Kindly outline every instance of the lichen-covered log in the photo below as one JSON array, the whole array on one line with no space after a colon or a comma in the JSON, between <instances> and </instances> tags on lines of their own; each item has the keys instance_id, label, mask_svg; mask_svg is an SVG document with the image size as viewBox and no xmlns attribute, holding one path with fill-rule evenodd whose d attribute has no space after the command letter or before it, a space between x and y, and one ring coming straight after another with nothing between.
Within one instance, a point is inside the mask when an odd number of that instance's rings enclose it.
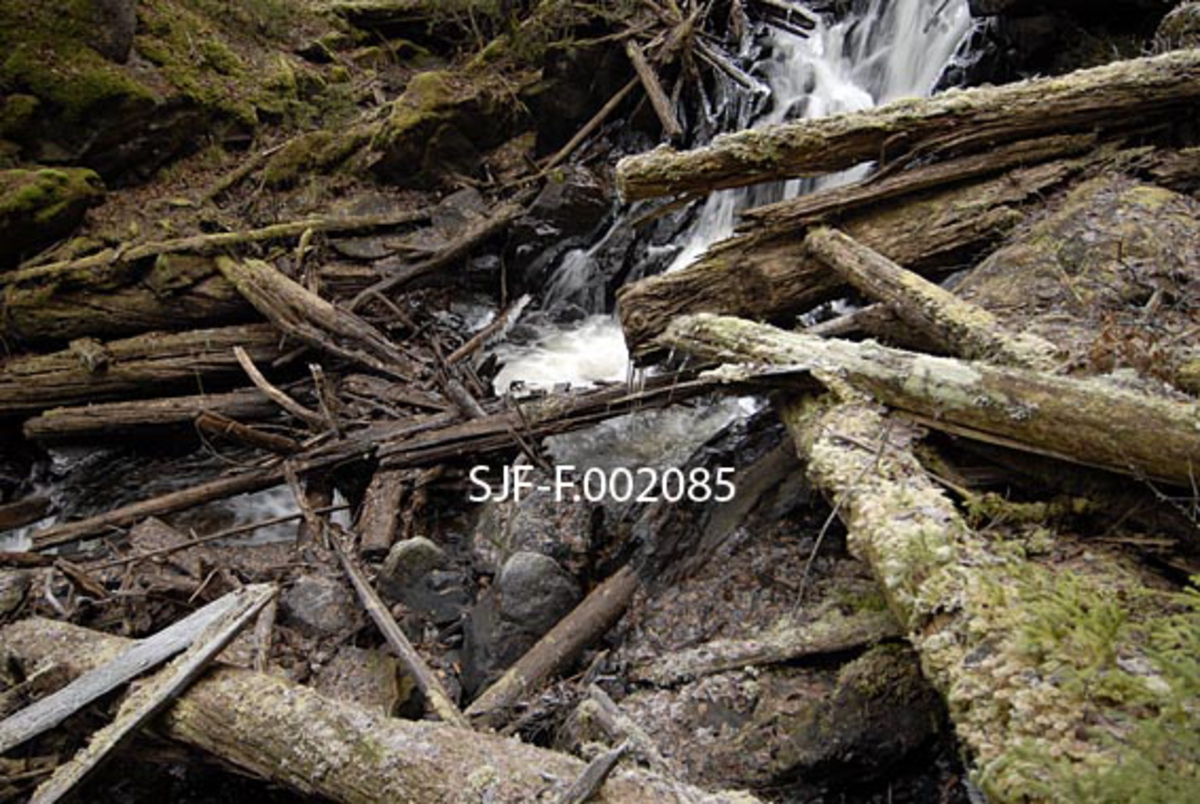
<instances>
[{"instance_id":1,"label":"lichen-covered log","mask_svg":"<svg viewBox=\"0 0 1200 804\"><path fill-rule=\"evenodd\" d=\"M855 402L830 407L814 400L789 405L783 414L814 484L830 496L846 525L851 552L868 562L919 655L924 674L946 699L959 738L974 761L973 775L991 800L1033 802L1190 801L1200 784L1200 739L1195 729L1194 703L1200 688L1196 651L1200 646L1200 598L1149 591L1133 571L1099 550L1079 551L1069 564L1039 564L1025 559L1018 543L973 532L912 454L917 428L888 417L875 405Z\"/></svg>"},{"instance_id":2,"label":"lichen-covered log","mask_svg":"<svg viewBox=\"0 0 1200 804\"><path fill-rule=\"evenodd\" d=\"M165 429L191 426L199 414L207 412L238 420L258 420L271 418L278 414L278 407L258 389L241 389L227 393L204 394L149 400L92 404L78 407L55 408L26 421L23 426L24 435L31 440L41 442L75 441L157 433Z\"/></svg>"},{"instance_id":3,"label":"lichen-covered log","mask_svg":"<svg viewBox=\"0 0 1200 804\"><path fill-rule=\"evenodd\" d=\"M258 361L268 363L282 356L284 350L280 334L270 325L246 325L173 334L153 333L106 343L108 365L90 369L75 351L69 349L46 355L12 358L0 365L0 416L34 414L51 408L112 400L160 395L169 387L200 390L241 376L241 369L233 353L233 346L242 346Z\"/></svg>"},{"instance_id":4,"label":"lichen-covered log","mask_svg":"<svg viewBox=\"0 0 1200 804\"><path fill-rule=\"evenodd\" d=\"M928 426L1144 478L1152 478L1191 488L1200 459L1200 401L1184 402L1140 392L1097 378L1081 379L908 352L873 344L829 340L736 319L702 314L676 319L661 338L661 346L725 362L781 364L836 376L885 404L915 415Z\"/></svg>"},{"instance_id":5,"label":"lichen-covered log","mask_svg":"<svg viewBox=\"0 0 1200 804\"><path fill-rule=\"evenodd\" d=\"M929 99L905 99L871 110L753 129L718 137L709 146L681 153L665 148L622 159L617 168L618 189L628 201L670 194L693 194L776 179L814 175L843 169L868 160L892 159L919 144L938 141L942 153L965 153L990 149L998 144L1050 133L1128 127L1131 121L1170 120L1192 114L1200 95L1200 52L1183 50L1154 57L1118 62L1064 76L1005 85L947 92Z\"/></svg>"},{"instance_id":6,"label":"lichen-covered log","mask_svg":"<svg viewBox=\"0 0 1200 804\"><path fill-rule=\"evenodd\" d=\"M209 752L227 762L305 794L348 803L388 801L455 802L475 801L518 802L537 800L545 793L566 789L585 768L583 761L511 740L435 724L387 718L352 705L329 700L304 687L270 675L229 667L218 667L194 684L160 720L167 736ZM97 666L129 645L130 641L58 622L30 618L4 629L2 641L6 654L27 667L55 662L76 674ZM612 775L594 800L601 802L754 802L747 794L710 794L641 771L621 770Z\"/></svg>"},{"instance_id":7,"label":"lichen-covered log","mask_svg":"<svg viewBox=\"0 0 1200 804\"><path fill-rule=\"evenodd\" d=\"M803 243L803 228L781 209L785 220L777 224L770 218L757 219L749 232L715 244L703 258L684 270L652 277L623 287L618 293L619 312L627 343L632 354L643 357L651 350L650 342L676 315L709 312L773 320L804 311L838 293L845 283L821 262L809 255ZM1079 172L1091 158L1053 162L1022 169L980 183L932 191L853 212L838 224L853 238L900 264L920 272L957 265L991 245L1023 219L1025 208Z\"/></svg>"}]
</instances>

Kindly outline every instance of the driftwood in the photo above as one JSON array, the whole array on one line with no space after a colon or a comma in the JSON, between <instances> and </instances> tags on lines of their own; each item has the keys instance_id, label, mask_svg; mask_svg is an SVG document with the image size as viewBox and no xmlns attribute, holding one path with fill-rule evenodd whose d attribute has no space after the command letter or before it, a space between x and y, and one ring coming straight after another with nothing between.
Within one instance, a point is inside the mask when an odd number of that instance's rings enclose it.
<instances>
[{"instance_id":1,"label":"driftwood","mask_svg":"<svg viewBox=\"0 0 1200 804\"><path fill-rule=\"evenodd\" d=\"M278 331L268 325L246 325L173 334L154 333L105 343L111 361L107 369L91 372L70 349L46 355L13 358L0 365L0 417L36 413L52 408L113 400L160 395L168 388L205 390L240 377L241 369L232 352L233 347L242 345L256 361L271 362L285 354Z\"/></svg>"},{"instance_id":2,"label":"driftwood","mask_svg":"<svg viewBox=\"0 0 1200 804\"><path fill-rule=\"evenodd\" d=\"M343 533L333 533L331 540L337 557L364 607L400 660L406 672L410 675L425 698L434 714L445 723L463 729L471 729L470 724L454 703L442 682L428 666L404 634L385 604L357 565L349 547L344 543L350 535Z\"/></svg>"},{"instance_id":3,"label":"driftwood","mask_svg":"<svg viewBox=\"0 0 1200 804\"><path fill-rule=\"evenodd\" d=\"M387 554L396 539L402 501L411 480L411 472L407 470L395 470L381 469L375 472L365 494L356 530L361 534L359 549L361 555L369 560L377 559Z\"/></svg>"},{"instance_id":4,"label":"driftwood","mask_svg":"<svg viewBox=\"0 0 1200 804\"><path fill-rule=\"evenodd\" d=\"M306 794L354 804L392 800L455 801L466 795L498 802L532 801L557 783L564 789L586 769L580 760L510 740L433 723L417 723L384 717L352 705L328 700L311 690L276 677L236 668L218 666L187 691L160 720L166 736L209 752L238 767ZM58 622L30 618L3 630L0 640L9 655L25 666L56 661L77 674L99 665L128 646L130 641ZM721 802L749 804L756 799L745 794L709 794L638 770L622 770L611 776L594 800L598 802Z\"/></svg>"},{"instance_id":5,"label":"driftwood","mask_svg":"<svg viewBox=\"0 0 1200 804\"><path fill-rule=\"evenodd\" d=\"M117 750L128 742L145 723L162 711L189 686L278 591L272 584L246 587L230 594L234 601L231 609L224 612L197 636L185 653L141 686L125 700L112 723L92 735L88 745L68 762L56 769L52 777L38 787L31 799L31 804L52 804L66 797L113 756Z\"/></svg>"},{"instance_id":6,"label":"driftwood","mask_svg":"<svg viewBox=\"0 0 1200 804\"><path fill-rule=\"evenodd\" d=\"M640 585L636 571L627 566L619 570L592 591L579 605L548 632L497 681L475 700L466 711L467 716L479 724L497 727L510 718L512 707L551 676L570 666L587 646L607 632L622 616Z\"/></svg>"},{"instance_id":7,"label":"driftwood","mask_svg":"<svg viewBox=\"0 0 1200 804\"><path fill-rule=\"evenodd\" d=\"M750 231L714 245L698 262L683 270L653 277L625 286L618 293L619 314L631 353L642 359L651 348L650 342L675 315L708 312L773 320L795 315L836 296L845 287L840 278L808 253L802 241L803 230L783 209L779 225L765 217L755 221ZM1098 155L1031 166L974 184L932 191L853 211L837 224L850 236L901 265L923 273L961 263L996 242L1024 218L1024 210L1102 156Z\"/></svg>"},{"instance_id":8,"label":"driftwood","mask_svg":"<svg viewBox=\"0 0 1200 804\"><path fill-rule=\"evenodd\" d=\"M279 409L258 389L243 389L227 393L205 394L160 399L94 404L80 407L56 408L26 421L23 426L25 437L33 441L48 443L75 440L92 440L153 432L166 428L187 428L202 414L249 421L268 419L277 415Z\"/></svg>"},{"instance_id":9,"label":"driftwood","mask_svg":"<svg viewBox=\"0 0 1200 804\"><path fill-rule=\"evenodd\" d=\"M681 153L664 148L623 159L617 166L618 189L628 201L670 194L695 194L770 180L832 172L871 160L888 161L917 146L927 147L936 140L942 154L968 153L988 149L1002 143L1054 133L1123 128L1184 115L1200 96L1200 54L1188 49L1158 56L1114 63L1060 77L949 92L924 100L902 100L871 110L779 125L720 136L709 146Z\"/></svg>"},{"instance_id":10,"label":"driftwood","mask_svg":"<svg viewBox=\"0 0 1200 804\"><path fill-rule=\"evenodd\" d=\"M129 647L110 661L79 677L63 688L0 723L0 755L13 748L56 726L72 714L187 648L211 625L238 608L239 595L227 595L150 637L136 642L126 640Z\"/></svg>"},{"instance_id":11,"label":"driftwood","mask_svg":"<svg viewBox=\"0 0 1200 804\"><path fill-rule=\"evenodd\" d=\"M1006 364L1047 368L1053 365L1055 354L1054 345L1034 335L1009 333L987 310L958 298L952 293L897 265L883 256L835 229L819 228L810 232L805 242L810 253L832 268L849 283L864 293L887 304L907 324L926 335L943 351L968 359L977 359Z\"/></svg>"},{"instance_id":12,"label":"driftwood","mask_svg":"<svg viewBox=\"0 0 1200 804\"><path fill-rule=\"evenodd\" d=\"M1196 422L1200 419L1200 401L1182 402L1133 390L1096 378L1082 379L907 352L870 343L859 344L818 338L732 318L698 315L675 320L663 337L661 345L706 358L724 361L774 363L831 374L882 403L909 413L928 426L986 442L1191 488L1200 459L1200 439L1196 435Z\"/></svg>"}]
</instances>

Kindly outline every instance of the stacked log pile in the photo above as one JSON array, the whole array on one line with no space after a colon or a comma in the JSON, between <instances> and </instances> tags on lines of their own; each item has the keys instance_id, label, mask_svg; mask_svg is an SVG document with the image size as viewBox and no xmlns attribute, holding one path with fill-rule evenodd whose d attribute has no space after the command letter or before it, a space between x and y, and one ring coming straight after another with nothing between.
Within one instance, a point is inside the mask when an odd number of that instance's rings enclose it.
<instances>
[{"instance_id":1,"label":"stacked log pile","mask_svg":"<svg viewBox=\"0 0 1200 804\"><path fill-rule=\"evenodd\" d=\"M1187 733L1195 729L1193 661L1183 658L1200 633L1193 589L1179 595L1152 566L1185 585L1198 566L1195 506L1141 526L1176 551L1168 561L1101 547L1094 529L1115 517L1138 518L1121 487L1160 511L1193 499L1200 456L1200 411L1191 374L1200 297L1200 210L1195 179L1171 166L1196 159L1175 121L1194 118L1200 103L1200 52L1192 49L1009 86L949 92L928 101L901 101L875 110L730 134L691 152L663 148L621 161L617 173L625 197L693 196L767 180L824 174L876 159L879 170L868 180L745 212L737 233L685 269L624 287L618 301L630 350L647 363L667 353L725 367L783 366L819 379L826 393L779 395L777 402L809 475L848 527L851 551L869 563L931 682L942 693L981 787L996 801L1118 800L1124 796L1169 799L1200 784L1200 746ZM821 302L855 293L862 309L817 323ZM1008 502L978 487L998 470L1014 497ZM1052 542L1036 549L1026 539L1034 527ZM974 266L946 289L935 279ZM1001 462L981 470L979 457Z\"/></svg>"}]
</instances>

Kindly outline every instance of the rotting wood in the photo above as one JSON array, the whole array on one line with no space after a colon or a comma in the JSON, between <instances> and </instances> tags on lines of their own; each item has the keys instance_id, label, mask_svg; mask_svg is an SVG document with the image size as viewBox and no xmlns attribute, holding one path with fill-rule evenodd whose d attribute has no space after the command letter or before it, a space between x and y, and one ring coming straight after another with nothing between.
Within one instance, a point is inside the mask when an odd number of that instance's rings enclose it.
<instances>
[{"instance_id":1,"label":"rotting wood","mask_svg":"<svg viewBox=\"0 0 1200 804\"><path fill-rule=\"evenodd\" d=\"M508 739L433 723L420 723L384 717L347 703L330 701L307 688L270 675L219 665L188 690L159 720L166 736L210 753L254 775L270 779L300 793L353 804L368 804L387 800L448 801L460 799L466 791L499 804L516 804L537 799L554 780L574 780L586 767L580 760ZM77 674L91 669L127 647L131 641L67 624L30 618L3 629L0 638L10 656L26 666L57 661ZM597 796L596 802L640 804L648 801L683 804L753 804L757 799L745 793L709 793L636 769L620 769L610 777Z\"/></svg>"},{"instance_id":2,"label":"rotting wood","mask_svg":"<svg viewBox=\"0 0 1200 804\"><path fill-rule=\"evenodd\" d=\"M231 440L258 449L264 450L279 455L292 455L303 450L302 445L295 440L282 435L251 427L235 420L211 411L205 411L195 418L196 430L207 435Z\"/></svg>"},{"instance_id":3,"label":"rotting wood","mask_svg":"<svg viewBox=\"0 0 1200 804\"><path fill-rule=\"evenodd\" d=\"M348 310L343 310L314 294L267 263L256 260L239 261L227 258L217 258L217 267L248 301L282 331L313 347L405 381L416 380L423 372L422 366L399 348L373 326Z\"/></svg>"},{"instance_id":4,"label":"rotting wood","mask_svg":"<svg viewBox=\"0 0 1200 804\"><path fill-rule=\"evenodd\" d=\"M828 340L732 318L704 314L676 319L664 334L659 345L712 360L728 362L771 363L833 376L887 405L915 415L927 426L992 443L1003 443L1025 451L1191 488L1200 462L1200 440L1197 436L1200 401L1183 402L1134 390L1097 378L1076 378L902 351L874 344Z\"/></svg>"},{"instance_id":5,"label":"rotting wood","mask_svg":"<svg viewBox=\"0 0 1200 804\"><path fill-rule=\"evenodd\" d=\"M278 332L270 325L256 324L171 334L155 333L108 342L105 346L111 357L110 369L97 373L89 372L69 349L50 354L12 358L0 365L0 417L35 414L52 408L162 394L166 389L217 386L240 376L241 370L232 352L233 346L243 346L256 361L269 362L283 355Z\"/></svg>"},{"instance_id":6,"label":"rotting wood","mask_svg":"<svg viewBox=\"0 0 1200 804\"><path fill-rule=\"evenodd\" d=\"M129 741L144 724L171 704L204 670L276 593L275 585L257 585L245 587L230 594L235 600L231 609L223 613L199 634L183 654L137 689L124 701L113 722L92 735L87 746L79 752L67 763L57 768L52 776L37 788L31 799L31 804L53 804L65 798L112 757L114 753Z\"/></svg>"},{"instance_id":7,"label":"rotting wood","mask_svg":"<svg viewBox=\"0 0 1200 804\"><path fill-rule=\"evenodd\" d=\"M640 585L636 571L631 566L624 566L598 586L570 613L560 621L467 708L466 715L478 724L495 728L503 724L511 715L514 706L547 679L570 666L587 646L602 636L620 619Z\"/></svg>"},{"instance_id":8,"label":"rotting wood","mask_svg":"<svg viewBox=\"0 0 1200 804\"><path fill-rule=\"evenodd\" d=\"M341 564L365 609L424 696L432 712L443 722L461 729L471 730L471 724L454 703L444 685L408 640L386 606L357 565L349 547L344 543L353 537L336 527L337 533L332 534L331 541Z\"/></svg>"},{"instance_id":9,"label":"rotting wood","mask_svg":"<svg viewBox=\"0 0 1200 804\"><path fill-rule=\"evenodd\" d=\"M82 708L187 648L207 627L235 609L239 598L231 593L148 638L138 641L124 640L129 646L110 661L79 677L60 690L0 722L0 754L6 753L13 748L54 727Z\"/></svg>"},{"instance_id":10,"label":"rotting wood","mask_svg":"<svg viewBox=\"0 0 1200 804\"><path fill-rule=\"evenodd\" d=\"M593 759L575 781L571 783L558 799L558 804L584 804L593 798L628 750L624 743L617 747Z\"/></svg>"},{"instance_id":11,"label":"rotting wood","mask_svg":"<svg viewBox=\"0 0 1200 804\"><path fill-rule=\"evenodd\" d=\"M1055 346L1034 334L1010 334L990 312L897 265L887 258L836 229L821 227L809 232L805 244L810 253L832 268L849 283L870 297L885 303L909 325L924 334L947 353L968 359L977 359L1017 366L1049 368L1055 364Z\"/></svg>"},{"instance_id":12,"label":"rotting wood","mask_svg":"<svg viewBox=\"0 0 1200 804\"><path fill-rule=\"evenodd\" d=\"M412 477L411 470L396 470L380 469L375 472L364 496L361 512L356 529L361 536L359 551L366 560L375 560L387 554L396 539L402 501Z\"/></svg>"},{"instance_id":13,"label":"rotting wood","mask_svg":"<svg viewBox=\"0 0 1200 804\"><path fill-rule=\"evenodd\" d=\"M0 505L0 532L10 530L34 523L46 516L51 506L51 499L41 496L30 496L16 501Z\"/></svg>"},{"instance_id":14,"label":"rotting wood","mask_svg":"<svg viewBox=\"0 0 1200 804\"><path fill-rule=\"evenodd\" d=\"M644 361L654 349L649 342L677 315L707 312L775 320L801 313L843 291L844 283L821 262L812 258L803 245L803 229L790 220L776 225L759 220L752 230L714 245L700 260L683 270L651 277L625 286L617 293L619 315L631 355ZM1024 218L1025 210L1084 169L1110 157L1099 153L1077 159L1056 161L1017 170L978 183L936 190L892 201L877 208L861 208L838 224L847 234L898 263L921 273L959 264L996 242Z\"/></svg>"},{"instance_id":15,"label":"rotting wood","mask_svg":"<svg viewBox=\"0 0 1200 804\"><path fill-rule=\"evenodd\" d=\"M960 139L948 152L964 153L988 149L1002 143L1049 134L1103 128L1118 129L1181 113L1200 99L1200 55L1194 50L1183 50L1152 57L1117 62L1059 77L1039 79L995 87L954 90L926 99L897 101L871 110L778 125L719 136L711 145L683 153L661 148L622 160L617 166L618 191L629 201L671 194L693 194L773 180L832 172L866 161L895 158L898 141L909 145L953 135Z\"/></svg>"},{"instance_id":16,"label":"rotting wood","mask_svg":"<svg viewBox=\"0 0 1200 804\"><path fill-rule=\"evenodd\" d=\"M158 432L165 428L183 428L205 415L233 419L253 421L272 418L278 414L278 409L266 396L256 389L242 389L226 393L204 394L129 402L102 403L48 410L24 423L23 430L25 437L32 441L46 443L79 440L93 440Z\"/></svg>"}]
</instances>

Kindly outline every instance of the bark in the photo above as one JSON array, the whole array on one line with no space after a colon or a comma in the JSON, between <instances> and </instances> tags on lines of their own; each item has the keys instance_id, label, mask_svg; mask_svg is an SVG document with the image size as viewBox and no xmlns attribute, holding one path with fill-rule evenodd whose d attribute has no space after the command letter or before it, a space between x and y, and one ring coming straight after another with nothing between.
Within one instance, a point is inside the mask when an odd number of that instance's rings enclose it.
<instances>
[{"instance_id":1,"label":"bark","mask_svg":"<svg viewBox=\"0 0 1200 804\"><path fill-rule=\"evenodd\" d=\"M361 535L360 552L363 557L369 560L379 559L387 554L396 539L402 501L408 486L413 478L409 470L378 470L374 474L365 494L361 513L358 521L357 530Z\"/></svg>"},{"instance_id":2,"label":"bark","mask_svg":"<svg viewBox=\"0 0 1200 804\"><path fill-rule=\"evenodd\" d=\"M1009 332L985 309L956 297L953 293L910 272L837 230L823 227L811 231L805 241L809 252L832 268L848 282L870 297L886 303L903 321L927 336L944 352L968 359L981 359L1004 364L1048 368L1053 365L1055 348L1049 342L1029 334L1017 335Z\"/></svg>"},{"instance_id":3,"label":"bark","mask_svg":"<svg viewBox=\"0 0 1200 804\"><path fill-rule=\"evenodd\" d=\"M1152 57L1114 63L1060 77L1032 80L1004 86L952 91L924 100L903 99L872 110L739 132L717 138L710 146L680 153L665 147L621 160L617 169L618 188L625 199L635 200L671 194L694 194L777 179L816 175L874 160L886 162L906 152L936 142L944 155L977 152L1008 142L1054 133L1126 128L1157 120L1171 121L1187 114L1200 96L1200 52L1185 50Z\"/></svg>"},{"instance_id":4,"label":"bark","mask_svg":"<svg viewBox=\"0 0 1200 804\"><path fill-rule=\"evenodd\" d=\"M727 361L782 364L834 376L887 405L909 413L928 426L975 439L1190 488L1200 461L1200 440L1197 436L1200 402L1181 402L1136 391L1096 378L1080 379L919 354L866 343L851 343L792 333L732 318L700 315L676 320L662 338L663 345L690 354Z\"/></svg>"},{"instance_id":5,"label":"bark","mask_svg":"<svg viewBox=\"0 0 1200 804\"><path fill-rule=\"evenodd\" d=\"M270 675L229 667L217 667L193 686L162 718L161 725L168 737L209 752L248 772L267 778L302 793L350 804L386 801L456 802L475 800L518 802L535 800L548 789L565 789L586 767L580 760L507 739L436 724L387 718L352 705L326 699L309 689ZM131 641L56 622L28 619L4 629L2 642L7 653L25 666L56 660L77 674L98 665L129 645ZM708 794L640 771L622 770L610 777L594 802L754 802L747 794Z\"/></svg>"},{"instance_id":6,"label":"bark","mask_svg":"<svg viewBox=\"0 0 1200 804\"><path fill-rule=\"evenodd\" d=\"M1170 731L1186 724L1166 726L1185 703L1171 701L1172 667L1148 652L1135 627L1105 630L1105 659L1087 653L1084 636L1102 615L1122 624L1162 615L1162 601L1150 602L1129 589L1140 581L1110 556L1097 552L1071 564L1069 571L1028 561L997 537L974 533L911 452L919 433L911 425L885 417L878 407L858 401L830 406L812 400L788 405L783 414L814 485L829 496L847 527L850 552L868 563L882 587L892 611L919 652L924 675L946 699L958 738L975 762L972 775L991 800L1038 802L1096 799L1126 767L1146 768L1136 789L1159 788L1146 796L1171 800L1161 789L1183 789L1196 782ZM1092 684L1101 677L1110 689L1154 689L1135 702L1092 692Z\"/></svg>"},{"instance_id":7,"label":"bark","mask_svg":"<svg viewBox=\"0 0 1200 804\"><path fill-rule=\"evenodd\" d=\"M676 117L670 100L640 46L631 39L625 41L625 51L641 82L653 109L660 121L665 136L669 139L678 139L684 132Z\"/></svg>"},{"instance_id":8,"label":"bark","mask_svg":"<svg viewBox=\"0 0 1200 804\"><path fill-rule=\"evenodd\" d=\"M109 367L91 372L72 350L65 350L47 355L13 358L0 365L0 417L36 413L55 407L159 395L167 388L204 390L241 377L241 369L232 351L234 346L242 346L258 361L269 362L282 356L281 339L275 328L265 325L246 325L173 334L155 333L110 342L105 345L110 357Z\"/></svg>"},{"instance_id":9,"label":"bark","mask_svg":"<svg viewBox=\"0 0 1200 804\"><path fill-rule=\"evenodd\" d=\"M191 428L199 415L206 413L237 420L262 420L272 418L278 414L278 408L258 389L242 389L226 393L205 394L128 402L118 402L54 409L26 421L23 427L26 438L43 443L86 440L99 440L116 437L144 435L168 428Z\"/></svg>"},{"instance_id":10,"label":"bark","mask_svg":"<svg viewBox=\"0 0 1200 804\"><path fill-rule=\"evenodd\" d=\"M749 232L715 244L703 258L684 270L648 278L622 288L618 293L619 314L631 354L643 360L653 348L650 342L677 315L707 312L775 320L798 314L845 291L841 279L807 252L802 239L803 229L783 213L781 222L757 220ZM1052 162L1023 169L976 184L934 191L853 212L838 225L850 236L892 260L921 273L960 264L994 244L1024 218L1024 210L1087 166L1092 158Z\"/></svg>"}]
</instances>

